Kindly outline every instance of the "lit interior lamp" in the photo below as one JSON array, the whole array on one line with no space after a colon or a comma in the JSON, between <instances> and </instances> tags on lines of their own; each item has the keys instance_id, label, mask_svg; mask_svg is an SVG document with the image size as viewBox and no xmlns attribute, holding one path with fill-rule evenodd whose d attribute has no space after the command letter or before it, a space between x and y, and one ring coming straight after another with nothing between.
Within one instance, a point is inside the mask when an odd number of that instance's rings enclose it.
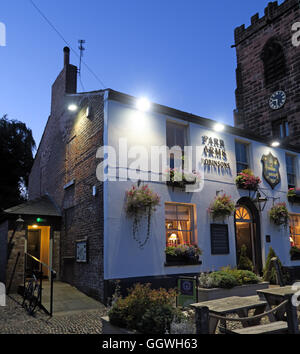
<instances>
[{"instance_id":1,"label":"lit interior lamp","mask_svg":"<svg viewBox=\"0 0 300 354\"><path fill-rule=\"evenodd\" d=\"M136 108L141 111L146 112L150 110L150 107L151 105L148 99L146 98L141 98L137 100L136 104Z\"/></svg>"},{"instance_id":2,"label":"lit interior lamp","mask_svg":"<svg viewBox=\"0 0 300 354\"><path fill-rule=\"evenodd\" d=\"M71 104L68 106L68 110L72 112L74 112L78 110L78 106L75 104Z\"/></svg>"},{"instance_id":3,"label":"lit interior lamp","mask_svg":"<svg viewBox=\"0 0 300 354\"><path fill-rule=\"evenodd\" d=\"M293 246L294 242L294 241L292 237L290 237L290 242Z\"/></svg>"},{"instance_id":4,"label":"lit interior lamp","mask_svg":"<svg viewBox=\"0 0 300 354\"><path fill-rule=\"evenodd\" d=\"M280 142L279 141L275 141L271 143L271 146L275 148L280 146Z\"/></svg>"},{"instance_id":5,"label":"lit interior lamp","mask_svg":"<svg viewBox=\"0 0 300 354\"><path fill-rule=\"evenodd\" d=\"M169 237L169 241L171 244L175 244L176 246L177 240L178 239L176 234L174 233L170 235L172 236Z\"/></svg>"},{"instance_id":6,"label":"lit interior lamp","mask_svg":"<svg viewBox=\"0 0 300 354\"><path fill-rule=\"evenodd\" d=\"M224 125L220 123L216 123L214 126L214 130L217 132L221 132L224 131L225 127Z\"/></svg>"},{"instance_id":7,"label":"lit interior lamp","mask_svg":"<svg viewBox=\"0 0 300 354\"><path fill-rule=\"evenodd\" d=\"M38 225L34 225L31 227L35 228L38 228Z\"/></svg>"}]
</instances>

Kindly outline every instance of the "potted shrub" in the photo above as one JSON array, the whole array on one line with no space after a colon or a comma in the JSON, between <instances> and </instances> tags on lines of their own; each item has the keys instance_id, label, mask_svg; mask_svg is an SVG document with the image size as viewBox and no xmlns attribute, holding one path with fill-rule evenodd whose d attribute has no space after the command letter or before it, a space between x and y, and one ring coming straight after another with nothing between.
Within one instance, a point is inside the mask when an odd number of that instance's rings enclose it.
<instances>
[{"instance_id":1,"label":"potted shrub","mask_svg":"<svg viewBox=\"0 0 300 354\"><path fill-rule=\"evenodd\" d=\"M149 239L150 236L151 218L152 213L155 211L160 202L160 198L158 194L154 193L147 185L141 186L132 186L131 189L126 192L126 196L125 209L128 216L133 218L133 238L138 244L140 248L144 247ZM147 233L146 238L142 241L138 236L138 232L139 226L141 219L145 216L147 216Z\"/></svg>"},{"instance_id":2,"label":"potted shrub","mask_svg":"<svg viewBox=\"0 0 300 354\"><path fill-rule=\"evenodd\" d=\"M201 249L196 245L194 244L188 245L184 244L186 245L167 246L165 251L166 257L166 261L168 265L180 265L199 264L199 257L202 253Z\"/></svg>"},{"instance_id":3,"label":"potted shrub","mask_svg":"<svg viewBox=\"0 0 300 354\"><path fill-rule=\"evenodd\" d=\"M235 209L235 205L233 201L232 200L231 196L228 196L225 194L221 195L218 195L211 204L208 210L209 214L210 213L214 219L219 217L223 217L230 216L234 213Z\"/></svg>"},{"instance_id":4,"label":"potted shrub","mask_svg":"<svg viewBox=\"0 0 300 354\"><path fill-rule=\"evenodd\" d=\"M287 195L289 202L294 203L300 203L300 189L292 188L291 187L288 191Z\"/></svg>"},{"instance_id":5,"label":"potted shrub","mask_svg":"<svg viewBox=\"0 0 300 354\"><path fill-rule=\"evenodd\" d=\"M186 185L194 185L200 181L201 177L200 173L199 173L195 171L191 172L183 171L184 170L173 168L175 169L171 169L167 170L167 174L166 178L167 180L166 184L174 188L179 188L184 189Z\"/></svg>"},{"instance_id":6,"label":"potted shrub","mask_svg":"<svg viewBox=\"0 0 300 354\"><path fill-rule=\"evenodd\" d=\"M293 246L290 251L291 259L293 261L300 260L300 249L298 247L294 246Z\"/></svg>"},{"instance_id":7,"label":"potted shrub","mask_svg":"<svg viewBox=\"0 0 300 354\"><path fill-rule=\"evenodd\" d=\"M270 219L274 224L279 225L283 225L287 226L288 225L289 217L289 212L287 208L286 203L277 203L270 209L269 213Z\"/></svg>"},{"instance_id":8,"label":"potted shrub","mask_svg":"<svg viewBox=\"0 0 300 354\"><path fill-rule=\"evenodd\" d=\"M238 175L235 179L236 186L241 189L257 191L258 187L261 182L261 179L258 177L254 176L253 172L249 169L246 169L239 173Z\"/></svg>"}]
</instances>

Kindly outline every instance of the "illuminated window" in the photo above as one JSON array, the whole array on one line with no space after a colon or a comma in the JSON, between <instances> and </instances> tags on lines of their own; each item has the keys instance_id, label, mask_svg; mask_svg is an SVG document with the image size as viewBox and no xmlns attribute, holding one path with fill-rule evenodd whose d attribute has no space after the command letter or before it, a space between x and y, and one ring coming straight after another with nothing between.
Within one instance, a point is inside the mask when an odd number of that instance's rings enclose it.
<instances>
[{"instance_id":1,"label":"illuminated window","mask_svg":"<svg viewBox=\"0 0 300 354\"><path fill-rule=\"evenodd\" d=\"M244 223L247 222L252 222L252 220L249 211L244 207L238 207L236 211L235 218L236 216L236 222Z\"/></svg>"},{"instance_id":2,"label":"illuminated window","mask_svg":"<svg viewBox=\"0 0 300 354\"><path fill-rule=\"evenodd\" d=\"M300 249L300 215L290 215L290 237L291 245L292 247L296 247Z\"/></svg>"},{"instance_id":3,"label":"illuminated window","mask_svg":"<svg viewBox=\"0 0 300 354\"><path fill-rule=\"evenodd\" d=\"M192 205L169 203L165 203L165 214L166 236L166 242L167 246L173 246L185 244L189 245L195 243L195 233L194 210L194 206Z\"/></svg>"}]
</instances>

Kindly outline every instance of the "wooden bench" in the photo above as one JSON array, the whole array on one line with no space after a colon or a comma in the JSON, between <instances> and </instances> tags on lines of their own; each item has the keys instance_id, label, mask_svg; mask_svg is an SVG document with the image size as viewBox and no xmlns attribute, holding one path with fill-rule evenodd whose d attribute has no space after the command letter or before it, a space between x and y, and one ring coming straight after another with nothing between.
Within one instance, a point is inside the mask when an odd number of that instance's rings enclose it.
<instances>
[{"instance_id":1,"label":"wooden bench","mask_svg":"<svg viewBox=\"0 0 300 354\"><path fill-rule=\"evenodd\" d=\"M263 325L262 325L240 329L232 330L231 331L227 330L226 332L229 334L236 334L245 335L250 334L248 335L263 334L284 334L288 333L288 322L279 321L278 322L274 322Z\"/></svg>"}]
</instances>

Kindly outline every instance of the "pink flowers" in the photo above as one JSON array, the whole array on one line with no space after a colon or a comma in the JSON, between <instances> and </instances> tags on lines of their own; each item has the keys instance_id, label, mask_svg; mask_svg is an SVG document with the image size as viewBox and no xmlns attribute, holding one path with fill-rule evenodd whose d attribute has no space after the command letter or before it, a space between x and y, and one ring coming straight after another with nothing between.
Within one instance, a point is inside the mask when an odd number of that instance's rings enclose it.
<instances>
[{"instance_id":1,"label":"pink flowers","mask_svg":"<svg viewBox=\"0 0 300 354\"><path fill-rule=\"evenodd\" d=\"M258 186L261 182L261 179L258 177L254 176L252 171L248 169L249 170L245 170L239 173L235 180L235 182L238 188L249 190L257 190Z\"/></svg>"}]
</instances>

